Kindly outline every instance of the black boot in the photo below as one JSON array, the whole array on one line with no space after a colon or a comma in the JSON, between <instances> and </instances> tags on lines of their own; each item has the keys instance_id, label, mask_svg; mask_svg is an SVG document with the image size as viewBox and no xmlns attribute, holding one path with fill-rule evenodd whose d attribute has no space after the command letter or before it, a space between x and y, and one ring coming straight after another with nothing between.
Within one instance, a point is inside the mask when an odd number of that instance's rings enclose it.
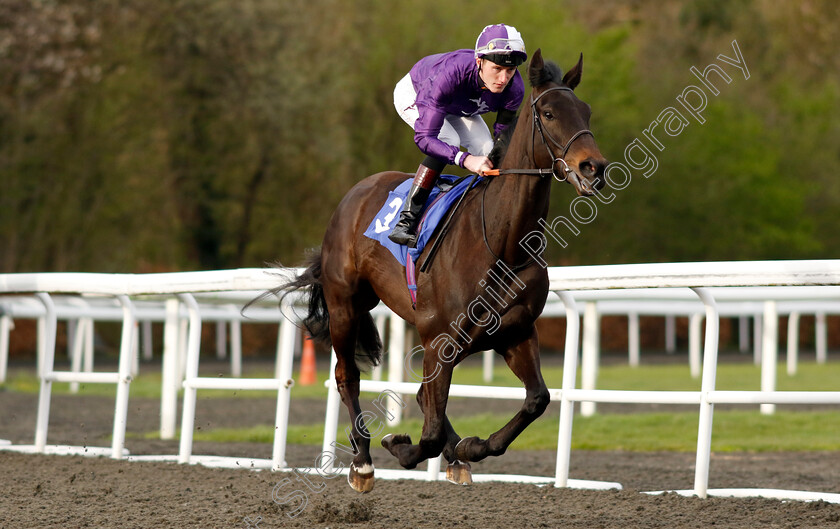
<instances>
[{"instance_id":1,"label":"black boot","mask_svg":"<svg viewBox=\"0 0 840 529\"><path fill-rule=\"evenodd\" d=\"M437 179L445 164L434 158L428 156L418 168L411 188L406 199L398 221L389 237L392 242L414 248L417 242L416 228L419 221L421 211Z\"/></svg>"},{"instance_id":2,"label":"black boot","mask_svg":"<svg viewBox=\"0 0 840 529\"><path fill-rule=\"evenodd\" d=\"M425 189L413 183L406 199L398 221L389 237L392 242L413 248L416 247L417 241L416 227L419 221L421 211L430 193L430 189Z\"/></svg>"}]
</instances>

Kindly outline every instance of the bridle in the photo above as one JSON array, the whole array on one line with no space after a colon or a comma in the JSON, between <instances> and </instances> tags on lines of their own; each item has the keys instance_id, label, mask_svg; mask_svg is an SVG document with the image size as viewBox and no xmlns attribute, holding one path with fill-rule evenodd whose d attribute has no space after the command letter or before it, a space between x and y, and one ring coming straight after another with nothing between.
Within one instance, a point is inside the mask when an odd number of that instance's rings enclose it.
<instances>
[{"instance_id":1,"label":"bridle","mask_svg":"<svg viewBox=\"0 0 840 529\"><path fill-rule=\"evenodd\" d=\"M531 135L532 142L531 155L535 166L537 165L535 155L536 143L534 131L538 132L542 142L552 160L551 167L542 169L505 169L490 171L489 175L516 174L537 175L543 177L553 176L559 182L567 181L571 177L578 179L577 175L564 159L572 145L577 139L584 135L594 136L591 130L583 129L577 132L563 145L559 142L543 127L542 120L536 106L538 101L549 92L558 91L573 91L570 87L557 86L546 89L536 97L531 97L530 105L532 110ZM563 175L558 175L556 169L558 162L562 162L563 168ZM552 145L562 152L557 157L552 149Z\"/></svg>"},{"instance_id":2,"label":"bridle","mask_svg":"<svg viewBox=\"0 0 840 529\"><path fill-rule=\"evenodd\" d=\"M536 106L537 102L549 92L558 91L567 91L572 92L572 88L561 86L549 88L539 94L536 98L532 97L530 103L532 110L532 149L531 149L534 165L536 165L535 154L535 141L534 128L538 131L542 141L550 157L553 161L550 169L550 173L557 180L561 182L568 180L569 176L577 177L573 170L565 160L565 158L574 141L584 135L588 134L594 138L594 134L589 129L583 129L577 132L569 138L565 145L561 145L548 131L543 128L542 120ZM558 176L555 169L558 162L562 162L564 174L562 178ZM550 146L553 145L563 152L557 157Z\"/></svg>"},{"instance_id":3,"label":"bridle","mask_svg":"<svg viewBox=\"0 0 840 529\"><path fill-rule=\"evenodd\" d=\"M569 138L565 145L561 145L543 126L536 104L547 93L555 91L572 91L570 87L556 86L547 89L535 97L531 97L530 105L532 110L532 126L531 135L532 143L531 154L534 165L536 167L535 146L535 129L538 133L552 161L551 167L546 169L501 169L490 173L491 175L516 174L537 175L541 177L548 177L553 176L558 182L563 182L573 178L579 181L576 183L580 186L580 179L564 159L575 140L587 134L594 138L594 134L589 129L584 129L577 132ZM482 234L486 248L497 261L501 261L501 257L497 256L490 246L486 232L485 209L485 200L486 192L489 186L485 185L483 190L481 204L481 218ZM532 256L525 262L509 267L515 272L528 266L535 260ZM562 162L563 168L563 173L562 177L558 175L556 169L558 162ZM557 157L552 149L552 145L562 152Z\"/></svg>"}]
</instances>

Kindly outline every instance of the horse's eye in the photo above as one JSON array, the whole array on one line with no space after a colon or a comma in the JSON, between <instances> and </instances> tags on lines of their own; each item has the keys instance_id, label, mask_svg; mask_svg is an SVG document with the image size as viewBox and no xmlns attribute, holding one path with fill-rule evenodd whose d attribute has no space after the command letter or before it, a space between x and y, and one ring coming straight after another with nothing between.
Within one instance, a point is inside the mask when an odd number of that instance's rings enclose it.
<instances>
[{"instance_id":1,"label":"horse's eye","mask_svg":"<svg viewBox=\"0 0 840 529\"><path fill-rule=\"evenodd\" d=\"M547 120L551 120L554 118L553 114L549 111L544 111L544 116Z\"/></svg>"}]
</instances>

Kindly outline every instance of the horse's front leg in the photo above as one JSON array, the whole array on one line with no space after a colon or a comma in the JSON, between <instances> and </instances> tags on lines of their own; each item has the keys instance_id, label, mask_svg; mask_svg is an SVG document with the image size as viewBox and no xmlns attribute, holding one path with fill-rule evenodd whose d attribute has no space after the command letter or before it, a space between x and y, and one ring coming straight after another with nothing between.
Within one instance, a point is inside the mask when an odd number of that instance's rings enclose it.
<instances>
[{"instance_id":1,"label":"horse's front leg","mask_svg":"<svg viewBox=\"0 0 840 529\"><path fill-rule=\"evenodd\" d=\"M472 484L471 470L469 463L458 460L455 454L455 449L461 438L454 429L447 415L443 414L443 424L445 439L445 443L442 450L442 454L448 463L446 471L446 477L448 481L458 484ZM421 385L421 387L417 394L417 402L421 409L425 415L423 394L425 385Z\"/></svg>"},{"instance_id":2,"label":"horse's front leg","mask_svg":"<svg viewBox=\"0 0 840 529\"><path fill-rule=\"evenodd\" d=\"M398 460L401 466L408 469L414 469L421 461L439 456L447 444L448 436L447 427L454 434L445 413L452 373L452 364L440 361L435 355L425 355L424 360L424 381L418 394L418 402L424 414L424 422L419 443L415 445L411 443L410 437L405 434L385 436L382 440L382 446L389 450Z\"/></svg>"},{"instance_id":3,"label":"horse's front leg","mask_svg":"<svg viewBox=\"0 0 840 529\"><path fill-rule=\"evenodd\" d=\"M504 351L503 355L509 367L524 384L526 391L526 398L520 411L502 428L489 436L487 440L482 440L477 437L463 438L456 448L456 458L463 461L479 461L491 455L496 456L501 455L522 431L543 413L549 402L549 394L540 370L539 351L536 330L533 326L528 339Z\"/></svg>"}]
</instances>

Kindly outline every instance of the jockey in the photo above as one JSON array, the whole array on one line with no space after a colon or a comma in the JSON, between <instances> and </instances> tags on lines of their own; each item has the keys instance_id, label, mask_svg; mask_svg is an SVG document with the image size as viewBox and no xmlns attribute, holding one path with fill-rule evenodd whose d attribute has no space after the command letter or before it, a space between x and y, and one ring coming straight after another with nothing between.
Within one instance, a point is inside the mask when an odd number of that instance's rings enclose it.
<instances>
[{"instance_id":1,"label":"jockey","mask_svg":"<svg viewBox=\"0 0 840 529\"><path fill-rule=\"evenodd\" d=\"M420 60L396 86L394 92L394 103L398 113L415 131L415 143L426 156L418 169L398 221L389 237L391 241L412 247L416 245L416 229L421 211L437 178L447 164L457 165L480 175L494 167L487 157L493 146L493 137L480 115L489 112L497 112L494 130L496 137L511 124L524 96L524 83L516 68L527 59L524 42L519 32L512 26L498 24L486 26L479 35L474 50L465 49L428 56ZM466 148L466 153L460 150L461 145Z\"/></svg>"}]
</instances>

